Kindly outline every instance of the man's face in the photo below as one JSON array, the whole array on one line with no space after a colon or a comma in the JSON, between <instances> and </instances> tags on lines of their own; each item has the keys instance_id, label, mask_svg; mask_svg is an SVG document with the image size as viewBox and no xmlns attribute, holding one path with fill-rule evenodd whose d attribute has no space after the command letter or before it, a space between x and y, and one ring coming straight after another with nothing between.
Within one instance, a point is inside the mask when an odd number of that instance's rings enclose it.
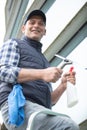
<instances>
[{"instance_id":1,"label":"man's face","mask_svg":"<svg viewBox=\"0 0 87 130\"><path fill-rule=\"evenodd\" d=\"M22 31L25 35L26 36L30 38L31 39L35 40L40 41L43 36L43 34L44 36L46 32L45 25L41 16L32 16L26 23L24 26L23 24Z\"/></svg>"}]
</instances>

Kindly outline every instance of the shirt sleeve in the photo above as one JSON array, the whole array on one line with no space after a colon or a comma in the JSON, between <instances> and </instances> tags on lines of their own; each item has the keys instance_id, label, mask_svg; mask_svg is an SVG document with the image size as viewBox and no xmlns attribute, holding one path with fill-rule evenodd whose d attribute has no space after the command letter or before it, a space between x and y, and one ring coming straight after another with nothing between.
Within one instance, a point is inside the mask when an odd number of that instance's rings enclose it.
<instances>
[{"instance_id":1,"label":"shirt sleeve","mask_svg":"<svg viewBox=\"0 0 87 130\"><path fill-rule=\"evenodd\" d=\"M18 72L19 74L20 68L18 66L19 61L20 57L18 43L14 40L11 39L9 40L3 44L3 45L0 50L0 80L8 83L13 83L17 82Z\"/></svg>"}]
</instances>

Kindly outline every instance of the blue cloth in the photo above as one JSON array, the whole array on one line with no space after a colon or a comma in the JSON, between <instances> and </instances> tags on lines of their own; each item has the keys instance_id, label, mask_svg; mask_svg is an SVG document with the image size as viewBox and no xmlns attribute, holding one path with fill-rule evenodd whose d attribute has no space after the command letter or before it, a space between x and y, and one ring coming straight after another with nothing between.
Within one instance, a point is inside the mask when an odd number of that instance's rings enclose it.
<instances>
[{"instance_id":1,"label":"blue cloth","mask_svg":"<svg viewBox=\"0 0 87 130\"><path fill-rule=\"evenodd\" d=\"M9 123L14 125L19 126L22 124L23 124L25 115L24 112L24 106L26 101L24 96L22 92L22 86L18 84L16 85L14 85L13 88L12 92L9 94L8 99L9 113Z\"/></svg>"}]
</instances>

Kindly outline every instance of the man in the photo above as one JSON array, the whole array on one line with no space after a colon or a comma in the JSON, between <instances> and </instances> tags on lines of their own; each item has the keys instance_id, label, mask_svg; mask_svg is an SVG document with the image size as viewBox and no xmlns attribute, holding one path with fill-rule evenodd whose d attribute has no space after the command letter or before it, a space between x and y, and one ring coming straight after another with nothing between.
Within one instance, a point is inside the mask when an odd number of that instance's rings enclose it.
<instances>
[{"instance_id":1,"label":"man","mask_svg":"<svg viewBox=\"0 0 87 130\"><path fill-rule=\"evenodd\" d=\"M9 130L24 130L27 128L28 120L31 114L36 111L40 110L44 110L51 109L53 105L57 102L63 93L66 89L67 84L67 80L74 84L75 84L75 72L72 72L72 76L68 73L62 75L63 71L62 69L55 67L50 67L49 63L48 62L41 52L41 49L42 45L40 42L41 38L46 34L46 17L44 13L42 11L38 10L34 10L29 14L22 27L22 31L24 35L21 40L15 39L11 39L4 43L1 49L0 54L0 97L1 111L4 123ZM22 87L23 89L23 93L26 99L26 103L24 107L25 114L25 118L24 122L21 126L17 127L16 126L9 123L8 122L9 119L8 114L9 105L8 104L8 97L13 88L14 85L19 83ZM49 116L42 114L38 116L37 116L33 128L35 130L67 130L79 130L78 126L69 118L68 117L54 116ZM54 82L61 78L61 83L53 92L50 82L56 83Z\"/></svg>"}]
</instances>

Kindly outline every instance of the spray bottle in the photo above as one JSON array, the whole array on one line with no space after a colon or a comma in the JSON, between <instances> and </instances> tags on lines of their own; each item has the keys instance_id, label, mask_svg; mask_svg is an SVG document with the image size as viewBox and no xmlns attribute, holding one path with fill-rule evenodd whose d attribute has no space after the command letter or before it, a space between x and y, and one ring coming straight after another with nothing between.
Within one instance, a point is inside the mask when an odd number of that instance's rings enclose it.
<instances>
[{"instance_id":1,"label":"spray bottle","mask_svg":"<svg viewBox=\"0 0 87 130\"><path fill-rule=\"evenodd\" d=\"M72 107L78 103L77 90L75 86L76 85L71 84L73 83L67 82L67 87L66 91L67 97L67 105L68 107ZM72 72L74 68L75 67L71 67L69 71L70 73L71 75L72 73Z\"/></svg>"},{"instance_id":2,"label":"spray bottle","mask_svg":"<svg viewBox=\"0 0 87 130\"><path fill-rule=\"evenodd\" d=\"M75 86L76 85L71 84L73 83L67 82L67 87L66 91L67 97L67 105L68 107L72 107L78 103L77 90ZM72 61L61 56L57 54L55 54L55 56L63 60L62 64L60 66L61 70L62 69L67 65L69 65L73 63ZM74 68L75 67L71 67L69 71L70 73L71 75L72 73L72 72Z\"/></svg>"}]
</instances>

